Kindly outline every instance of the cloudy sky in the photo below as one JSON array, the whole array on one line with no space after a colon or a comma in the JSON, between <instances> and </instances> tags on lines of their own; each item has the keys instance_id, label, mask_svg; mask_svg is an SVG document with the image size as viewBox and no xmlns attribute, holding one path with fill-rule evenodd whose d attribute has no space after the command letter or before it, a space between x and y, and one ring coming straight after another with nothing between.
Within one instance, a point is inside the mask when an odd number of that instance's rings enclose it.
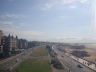
<instances>
[{"instance_id":1,"label":"cloudy sky","mask_svg":"<svg viewBox=\"0 0 96 72\"><path fill-rule=\"evenodd\" d=\"M10 33L11 34L16 35L20 38L25 38L28 40L34 40L47 41L51 41L68 42L96 42L96 32L95 27L96 29L95 20L95 10L96 12L95 3L96 3L95 0L0 0L0 29L3 30L6 35Z\"/></svg>"}]
</instances>

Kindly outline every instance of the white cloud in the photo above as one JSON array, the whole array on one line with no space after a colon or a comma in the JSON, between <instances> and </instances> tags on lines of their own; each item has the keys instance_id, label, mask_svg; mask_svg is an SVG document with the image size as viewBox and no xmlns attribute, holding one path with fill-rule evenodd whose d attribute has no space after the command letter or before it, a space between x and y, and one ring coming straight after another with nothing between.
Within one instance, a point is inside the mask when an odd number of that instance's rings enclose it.
<instances>
[{"instance_id":1,"label":"white cloud","mask_svg":"<svg viewBox=\"0 0 96 72\"><path fill-rule=\"evenodd\" d=\"M51 4L46 4L45 6L49 9L53 7L55 5Z\"/></svg>"},{"instance_id":2,"label":"white cloud","mask_svg":"<svg viewBox=\"0 0 96 72\"><path fill-rule=\"evenodd\" d=\"M59 16L59 18L66 18L66 16Z\"/></svg>"},{"instance_id":3,"label":"white cloud","mask_svg":"<svg viewBox=\"0 0 96 72\"><path fill-rule=\"evenodd\" d=\"M23 15L11 14L5 14L6 17L8 17L12 18L10 17L15 18L27 18L28 16Z\"/></svg>"},{"instance_id":4,"label":"white cloud","mask_svg":"<svg viewBox=\"0 0 96 72\"><path fill-rule=\"evenodd\" d=\"M80 2L81 3L85 3L89 0L79 0Z\"/></svg>"},{"instance_id":5,"label":"white cloud","mask_svg":"<svg viewBox=\"0 0 96 72\"><path fill-rule=\"evenodd\" d=\"M77 6L75 5L70 5L69 8L77 8Z\"/></svg>"},{"instance_id":6,"label":"white cloud","mask_svg":"<svg viewBox=\"0 0 96 72\"><path fill-rule=\"evenodd\" d=\"M60 1L62 3L67 4L75 2L77 0L57 0Z\"/></svg>"},{"instance_id":7,"label":"white cloud","mask_svg":"<svg viewBox=\"0 0 96 72\"><path fill-rule=\"evenodd\" d=\"M10 17L14 18L18 18L19 16L12 14L5 14L4 16L8 17L12 18Z\"/></svg>"},{"instance_id":8,"label":"white cloud","mask_svg":"<svg viewBox=\"0 0 96 72\"><path fill-rule=\"evenodd\" d=\"M84 37L74 36L67 36L63 37L56 37L58 38L55 37L48 40L52 41L61 42L72 43L76 43L83 42L85 43L88 42L86 43L91 42L96 42L96 37L92 36L88 37Z\"/></svg>"},{"instance_id":9,"label":"white cloud","mask_svg":"<svg viewBox=\"0 0 96 72\"><path fill-rule=\"evenodd\" d=\"M60 1L65 4L71 4L75 2L85 3L89 0L57 0Z\"/></svg>"},{"instance_id":10,"label":"white cloud","mask_svg":"<svg viewBox=\"0 0 96 72\"><path fill-rule=\"evenodd\" d=\"M49 3L44 4L44 7L41 9L46 10L56 7L59 3L58 2L58 1L53 1L55 2Z\"/></svg>"},{"instance_id":11,"label":"white cloud","mask_svg":"<svg viewBox=\"0 0 96 72\"><path fill-rule=\"evenodd\" d=\"M24 34L26 37L27 35L30 36L28 35L33 36L39 36L43 34L43 32L31 30L27 30L29 31L21 31L23 35Z\"/></svg>"},{"instance_id":12,"label":"white cloud","mask_svg":"<svg viewBox=\"0 0 96 72\"><path fill-rule=\"evenodd\" d=\"M13 14L5 13L7 14L0 15L0 18L27 18L28 16L23 15Z\"/></svg>"},{"instance_id":13,"label":"white cloud","mask_svg":"<svg viewBox=\"0 0 96 72\"><path fill-rule=\"evenodd\" d=\"M14 23L11 21L0 21L0 25L10 25Z\"/></svg>"},{"instance_id":14,"label":"white cloud","mask_svg":"<svg viewBox=\"0 0 96 72\"><path fill-rule=\"evenodd\" d=\"M42 10L47 10L52 8L54 6L51 4L45 4L45 7L42 8Z\"/></svg>"},{"instance_id":15,"label":"white cloud","mask_svg":"<svg viewBox=\"0 0 96 72\"><path fill-rule=\"evenodd\" d=\"M53 1L45 4L44 3L44 7L41 9L46 10L54 8L57 8L58 6L62 6L66 4L68 4L70 8L76 8L78 6L74 5L73 4L77 2L78 2L83 4L87 2L88 1L90 0L51 0Z\"/></svg>"},{"instance_id":16,"label":"white cloud","mask_svg":"<svg viewBox=\"0 0 96 72\"><path fill-rule=\"evenodd\" d=\"M54 37L54 38L46 36L44 32L32 30L21 30L10 28L6 27L8 28L0 28L1 29L5 32L3 33L7 35L10 33L12 35L16 36L17 34L18 38L23 38L29 40L35 40L48 41L60 42L64 42L68 43L68 42L72 43L79 42L96 42L96 36L90 36L82 37L76 36L72 36L58 37Z\"/></svg>"},{"instance_id":17,"label":"white cloud","mask_svg":"<svg viewBox=\"0 0 96 72\"><path fill-rule=\"evenodd\" d=\"M41 40L44 33L39 31L31 30L20 30L12 28L1 28L4 32L5 35L8 35L10 33L12 35L16 36L17 34L18 38L23 38L29 40L40 40L41 37Z\"/></svg>"}]
</instances>

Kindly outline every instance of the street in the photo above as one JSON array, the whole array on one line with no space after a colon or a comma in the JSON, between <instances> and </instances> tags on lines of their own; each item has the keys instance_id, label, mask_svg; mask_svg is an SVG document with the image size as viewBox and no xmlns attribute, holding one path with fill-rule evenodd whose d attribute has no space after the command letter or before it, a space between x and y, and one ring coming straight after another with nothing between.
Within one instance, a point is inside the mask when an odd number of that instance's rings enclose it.
<instances>
[{"instance_id":1,"label":"street","mask_svg":"<svg viewBox=\"0 0 96 72\"><path fill-rule=\"evenodd\" d=\"M28 57L32 52L33 49L31 48L27 50L25 50L25 51L21 53L16 55L16 56L11 57L0 62L0 65L2 65L0 68L0 70L4 70L3 69L7 70L11 70L24 60L28 58Z\"/></svg>"},{"instance_id":2,"label":"street","mask_svg":"<svg viewBox=\"0 0 96 72\"><path fill-rule=\"evenodd\" d=\"M69 70L69 72L96 72L87 67L76 61L66 55L57 49L56 48L52 48L55 50L53 51L57 53L57 57L63 65L67 67ZM78 65L82 66L82 68L78 67Z\"/></svg>"}]
</instances>

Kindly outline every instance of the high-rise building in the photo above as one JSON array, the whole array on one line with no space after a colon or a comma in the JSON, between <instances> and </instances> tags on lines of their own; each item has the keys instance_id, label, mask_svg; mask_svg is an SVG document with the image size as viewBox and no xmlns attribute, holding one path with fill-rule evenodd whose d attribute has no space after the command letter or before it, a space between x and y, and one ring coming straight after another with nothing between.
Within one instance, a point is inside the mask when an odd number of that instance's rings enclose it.
<instances>
[{"instance_id":1,"label":"high-rise building","mask_svg":"<svg viewBox=\"0 0 96 72\"><path fill-rule=\"evenodd\" d=\"M1 29L0 32L0 53L3 53L3 33Z\"/></svg>"},{"instance_id":2,"label":"high-rise building","mask_svg":"<svg viewBox=\"0 0 96 72\"><path fill-rule=\"evenodd\" d=\"M17 44L17 40L18 40L16 35L16 37L10 36L10 33L8 37L5 36L4 39L5 40L4 49L5 57L7 55L11 55L12 53L18 49Z\"/></svg>"},{"instance_id":3,"label":"high-rise building","mask_svg":"<svg viewBox=\"0 0 96 72\"><path fill-rule=\"evenodd\" d=\"M23 39L19 39L18 44L18 48L21 49L27 49L28 48L28 44L27 40Z\"/></svg>"},{"instance_id":4,"label":"high-rise building","mask_svg":"<svg viewBox=\"0 0 96 72\"><path fill-rule=\"evenodd\" d=\"M17 48L17 36L16 38L12 36L9 35L7 39L9 50L10 51L15 51Z\"/></svg>"}]
</instances>

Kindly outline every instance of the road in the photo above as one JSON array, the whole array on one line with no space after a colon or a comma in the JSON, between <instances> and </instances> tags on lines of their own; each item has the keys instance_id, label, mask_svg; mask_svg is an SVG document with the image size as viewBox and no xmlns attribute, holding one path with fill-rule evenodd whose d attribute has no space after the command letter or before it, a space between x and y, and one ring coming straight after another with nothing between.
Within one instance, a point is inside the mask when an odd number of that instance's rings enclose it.
<instances>
[{"instance_id":1,"label":"road","mask_svg":"<svg viewBox=\"0 0 96 72\"><path fill-rule=\"evenodd\" d=\"M4 70L2 69L7 70L11 70L24 60L28 58L28 57L32 52L33 49L31 48L27 50L25 50L25 51L21 53L16 55L16 56L11 57L2 61L0 61L0 66L1 64L0 69L0 70Z\"/></svg>"},{"instance_id":2,"label":"road","mask_svg":"<svg viewBox=\"0 0 96 72\"><path fill-rule=\"evenodd\" d=\"M54 47L54 52L58 53L57 54L57 57L63 65L67 67L68 69L69 67L69 72L96 72L87 67L76 61L66 55L62 52L55 48ZM78 67L77 65L81 65L83 68Z\"/></svg>"}]
</instances>

